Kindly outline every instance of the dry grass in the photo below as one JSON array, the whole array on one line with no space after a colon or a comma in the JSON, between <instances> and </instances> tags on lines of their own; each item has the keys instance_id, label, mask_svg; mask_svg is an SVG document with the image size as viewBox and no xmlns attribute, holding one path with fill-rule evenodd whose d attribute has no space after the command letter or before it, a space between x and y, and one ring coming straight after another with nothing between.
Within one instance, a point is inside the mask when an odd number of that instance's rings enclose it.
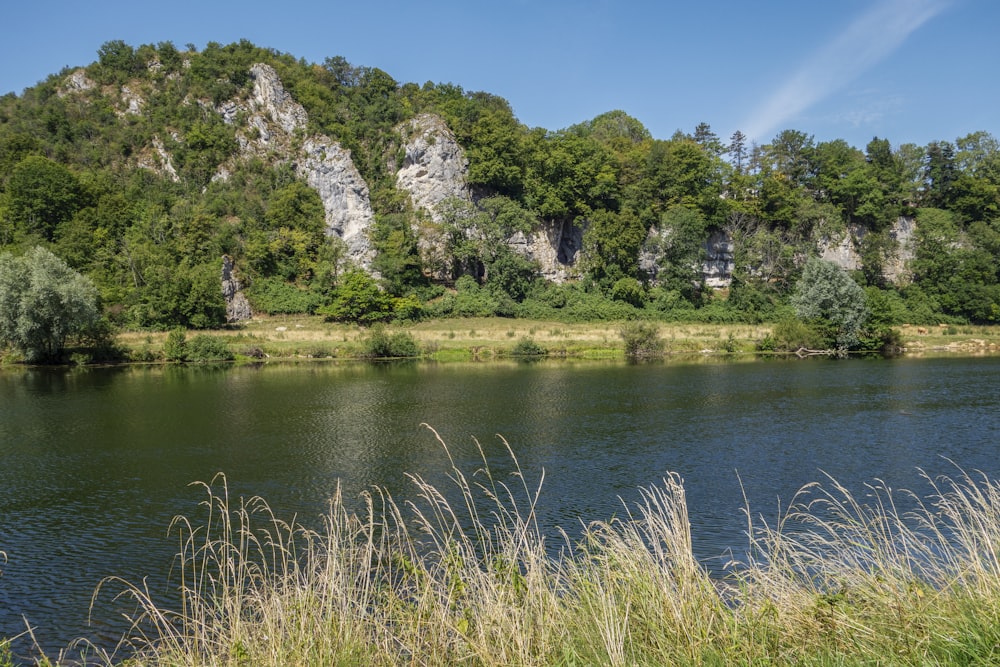
<instances>
[{"instance_id":1,"label":"dry grass","mask_svg":"<svg viewBox=\"0 0 1000 667\"><path fill-rule=\"evenodd\" d=\"M641 500L617 519L590 524L579 542L542 533L535 518L543 484L527 484L510 450L515 472L507 479L496 479L486 463L469 475L451 464L451 488L439 488L413 476L413 499L398 501L378 489L365 497L364 510L350 513L338 493L322 530L313 532L277 519L261 498L232 502L222 477L205 486L204 516L198 523L179 517L172 525L180 539L179 585L184 598L178 609L164 610L143 586L109 580L141 605L127 642L132 665L357 665L974 664L994 664L1000 654L1000 485L982 476L930 479L926 496L894 491L875 481L867 487L864 502L834 480L805 487L773 525L759 519L748 522L748 548L724 580L715 579L694 559L683 482L674 474L642 492Z\"/></svg>"},{"instance_id":2,"label":"dry grass","mask_svg":"<svg viewBox=\"0 0 1000 667\"><path fill-rule=\"evenodd\" d=\"M440 360L493 359L508 353L521 339L529 339L545 348L550 355L580 358L616 358L622 356L621 322L570 323L496 318L468 318L436 320L391 327L409 332L430 357ZM361 326L327 323L317 316L258 317L240 326L211 332L229 339L231 349L239 355L257 348L269 358L355 358L361 355L363 338L369 333ZM770 325L660 324L659 326L667 354L716 354L754 351L756 342L770 333ZM123 346L135 351L147 351L155 355L162 350L167 332L123 332L116 337Z\"/></svg>"}]
</instances>

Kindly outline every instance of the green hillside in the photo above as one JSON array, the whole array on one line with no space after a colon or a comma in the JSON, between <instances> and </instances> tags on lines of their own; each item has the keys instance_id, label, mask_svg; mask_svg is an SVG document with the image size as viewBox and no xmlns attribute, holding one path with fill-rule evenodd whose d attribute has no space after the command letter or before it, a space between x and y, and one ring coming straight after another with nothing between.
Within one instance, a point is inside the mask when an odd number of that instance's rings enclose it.
<instances>
[{"instance_id":1,"label":"green hillside","mask_svg":"<svg viewBox=\"0 0 1000 667\"><path fill-rule=\"evenodd\" d=\"M318 65L248 43L210 44L200 52L165 43L135 47L116 41L101 45L96 62L53 75L24 94L0 97L0 251L19 256L35 246L44 246L94 283L109 323L128 328L215 327L227 321L220 285L221 256L231 256L255 313L319 313L344 322L460 315L526 317L573 320L642 318L718 322L777 320L794 310L791 298L807 261L842 238L857 261L850 276L864 291L871 324L990 323L1000 316L1000 146L985 132L922 146L893 144L890 136L856 148L843 141L817 142L805 131L785 129L765 145L751 145L741 133L718 138L707 124L654 139L639 121L617 110L560 131L526 127L503 98L450 83L401 83L379 69L353 65L336 56ZM469 160L466 179L473 200L430 219L396 184L403 157L401 122L431 113L443 119ZM324 223L324 203L295 166L304 140L324 136L346 149L369 191L371 261L359 268L342 239ZM257 63L273 67L289 96L306 111L308 121L268 150L246 150L247 141L265 145L247 110ZM544 228L578 229L582 245L558 284L543 278L537 261L508 241ZM708 286L703 269L709 238L724 238L732 249L723 290ZM430 266L423 232L437 233L440 256ZM912 230L904 247L900 229Z\"/></svg>"}]
</instances>

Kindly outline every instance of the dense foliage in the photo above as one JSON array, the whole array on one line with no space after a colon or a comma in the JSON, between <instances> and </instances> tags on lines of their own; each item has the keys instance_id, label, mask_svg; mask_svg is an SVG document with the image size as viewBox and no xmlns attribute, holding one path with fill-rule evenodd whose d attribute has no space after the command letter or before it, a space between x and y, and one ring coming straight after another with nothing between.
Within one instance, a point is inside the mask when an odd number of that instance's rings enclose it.
<instances>
[{"instance_id":1,"label":"dense foliage","mask_svg":"<svg viewBox=\"0 0 1000 667\"><path fill-rule=\"evenodd\" d=\"M59 358L70 339L82 339L100 337L101 333L97 291L90 280L73 270L60 259L44 248L37 247L20 256L0 252L0 344L9 344L19 351L27 361L51 361Z\"/></svg>"},{"instance_id":2,"label":"dense foliage","mask_svg":"<svg viewBox=\"0 0 1000 667\"><path fill-rule=\"evenodd\" d=\"M316 65L246 42L179 49L169 42L134 47L116 40L99 47L97 61L76 72L66 69L20 94L0 97L0 249L16 255L41 245L93 282L110 319L129 328L209 328L226 322L219 277L221 254L232 256L257 312L318 312L333 320L378 321L429 316L488 315L581 319L676 319L726 321L776 319L785 309L805 266L824 241L849 237L862 262L853 276L875 320L884 324L939 321L995 322L1000 315L1000 147L985 131L920 147L875 137L862 151L841 140L818 142L804 132L786 129L765 145L752 144L738 131L726 142L706 124L657 140L637 120L618 110L558 131L525 127L502 98L450 84L401 84L380 69L354 66L338 56ZM369 188L376 221L369 234L376 253L370 276L350 265L341 239L326 233L322 201L286 161L241 153L238 131L247 130L245 117L225 120L218 109L249 94L255 62L272 65L290 94L308 111L308 131L326 135L346 147ZM469 159L468 176L477 204L455 202L439 227L444 255L429 256L416 233L427 219L394 184L402 144L398 124L421 113L438 113L451 128ZM554 286L540 277L537 265L507 243L545 225L581 230L582 250L569 282ZM722 234L733 243L732 285L726 290L711 290L701 279L707 237ZM913 258L904 271L890 271L901 254L897 220L915 224Z\"/></svg>"}]
</instances>

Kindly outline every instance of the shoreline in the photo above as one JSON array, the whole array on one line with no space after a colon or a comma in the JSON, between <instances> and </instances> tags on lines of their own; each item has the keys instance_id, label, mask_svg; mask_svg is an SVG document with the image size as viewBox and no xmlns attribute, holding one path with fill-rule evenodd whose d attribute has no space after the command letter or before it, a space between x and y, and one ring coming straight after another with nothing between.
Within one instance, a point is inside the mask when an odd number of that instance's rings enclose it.
<instances>
[{"instance_id":1,"label":"shoreline","mask_svg":"<svg viewBox=\"0 0 1000 667\"><path fill-rule=\"evenodd\" d=\"M421 352L414 360L437 363L536 360L625 361L624 343L620 335L621 321L601 321L581 323L495 318L461 318L386 325L387 332L408 334ZM235 357L235 363L267 363L317 361L371 361L365 353L365 341L372 329L356 325L330 323L317 316L263 316L222 329L184 331L188 338L204 334L222 339ZM712 360L743 361L795 357L797 352L774 352L757 350L757 343L771 333L775 323L747 324L715 324L680 322L657 322L664 354L650 358L667 362ZM933 356L1000 356L1000 325L953 325L919 326L907 324L897 327L903 344L898 356L910 358ZM122 331L112 338L125 358L119 361L87 362L71 353L70 363L53 366L107 366L170 363L163 351L169 331ZM541 354L519 355L515 347L527 341ZM0 367L26 367L22 362L0 356Z\"/></svg>"},{"instance_id":2,"label":"shoreline","mask_svg":"<svg viewBox=\"0 0 1000 667\"><path fill-rule=\"evenodd\" d=\"M520 341L528 340L546 351L536 358L592 360L625 359L624 346L619 331L623 321L566 323L555 321L490 318L465 318L432 320L386 327L390 331L410 334L421 350L420 360L440 362L485 361L522 358L511 352ZM282 317L260 317L228 328L204 331L188 331L188 336L203 333L222 337L241 361L364 360L363 343L371 330L362 326L330 323L317 316L286 316ZM771 333L774 324L714 324L670 322L658 324L661 338L665 343L663 359L710 357L794 357L794 352L774 353L757 351L757 342ZM910 357L937 355L986 356L1000 354L1000 326L943 325L929 326L901 325L899 329L903 344L901 356ZM121 332L115 340L135 357L161 354L168 332Z\"/></svg>"}]
</instances>

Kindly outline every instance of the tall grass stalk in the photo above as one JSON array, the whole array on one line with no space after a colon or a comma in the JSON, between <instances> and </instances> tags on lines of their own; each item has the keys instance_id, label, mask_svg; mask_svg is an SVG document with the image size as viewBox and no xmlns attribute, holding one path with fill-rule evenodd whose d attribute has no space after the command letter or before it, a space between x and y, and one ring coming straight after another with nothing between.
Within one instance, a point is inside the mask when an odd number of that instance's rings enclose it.
<instances>
[{"instance_id":1,"label":"tall grass stalk","mask_svg":"<svg viewBox=\"0 0 1000 667\"><path fill-rule=\"evenodd\" d=\"M931 491L923 497L874 481L859 497L833 479L804 487L774 523L748 518L748 545L723 579L714 577L695 559L682 479L673 473L649 488L619 518L587 524L579 540L543 532L536 517L543 481L529 485L508 445L514 473L501 479L493 474L480 447L481 468L467 474L452 461L447 489L412 475L413 496L402 503L378 488L363 496L363 509L350 512L338 489L321 530L313 531L278 519L260 498L232 501L223 477L202 486L206 494L201 521L177 518L172 526L179 540L178 582L182 599L176 611L166 610L143 586L112 580L139 605L127 641L136 665L384 665L943 664L996 662L1000 654L1000 484L961 473L956 479L923 477Z\"/></svg>"}]
</instances>

